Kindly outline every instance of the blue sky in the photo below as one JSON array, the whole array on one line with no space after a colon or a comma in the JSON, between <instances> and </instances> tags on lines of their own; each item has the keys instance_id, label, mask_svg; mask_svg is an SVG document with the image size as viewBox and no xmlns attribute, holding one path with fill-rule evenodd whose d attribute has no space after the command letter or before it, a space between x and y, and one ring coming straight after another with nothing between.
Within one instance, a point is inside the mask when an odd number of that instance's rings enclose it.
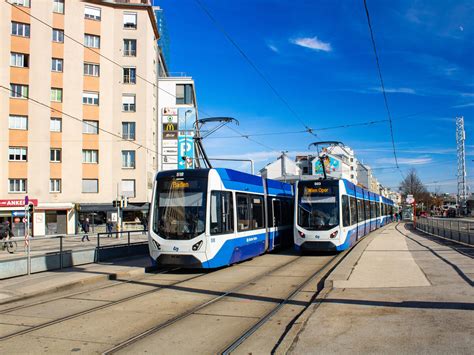
<instances>
[{"instance_id":1,"label":"blue sky","mask_svg":"<svg viewBox=\"0 0 474 355\"><path fill-rule=\"evenodd\" d=\"M283 149L291 155L307 152L308 144L318 140L340 140L354 149L359 159L371 166L378 179L386 186L398 187L401 177L395 169L380 169L394 166L388 122L368 126L322 130L317 129L347 124L387 119L364 9L363 1L321 1L245 0L239 1L201 0L212 14L259 68L307 126L316 129L319 139L306 133L252 137L264 146L242 138L224 138L234 136L235 132L225 128L203 141L210 157L253 157L258 168L275 159ZM474 177L474 59L474 30L472 22L474 15L474 1L379 1L369 0L368 4L393 121L394 135L399 163L403 172L414 166L430 190L456 191L456 161L455 117L463 115L465 119L468 176ZM164 9L170 38L170 72L187 72L195 79L200 116L232 116L240 121L239 131L247 134L296 131L305 129L203 12L194 0L154 1ZM244 164L236 163L232 167L244 170L249 168Z\"/></svg>"}]
</instances>

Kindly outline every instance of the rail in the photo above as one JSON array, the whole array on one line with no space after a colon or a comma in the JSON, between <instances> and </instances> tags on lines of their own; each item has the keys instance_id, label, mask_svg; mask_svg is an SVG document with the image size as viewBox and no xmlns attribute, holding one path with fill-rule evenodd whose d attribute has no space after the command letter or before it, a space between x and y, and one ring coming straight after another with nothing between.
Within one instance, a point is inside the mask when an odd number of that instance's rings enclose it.
<instances>
[{"instance_id":1,"label":"rail","mask_svg":"<svg viewBox=\"0 0 474 355\"><path fill-rule=\"evenodd\" d=\"M458 242L470 245L474 245L474 222L463 220L447 219L424 217L419 217L416 222L416 229L432 235L438 236Z\"/></svg>"},{"instance_id":2,"label":"rail","mask_svg":"<svg viewBox=\"0 0 474 355\"><path fill-rule=\"evenodd\" d=\"M84 233L72 235L66 235L62 234L37 237L14 237L7 240L5 238L0 240L0 263L7 261L18 260L26 260L26 275L32 274L32 257L37 257L55 255L59 258L57 268L61 269L65 268L64 261L73 252L95 249L95 258L94 262L100 262L102 252L107 249L127 246L129 253L131 245L147 243L147 230L132 230L128 231L91 233ZM7 243L15 243L16 249L15 253L11 253L6 249Z\"/></svg>"}]
</instances>

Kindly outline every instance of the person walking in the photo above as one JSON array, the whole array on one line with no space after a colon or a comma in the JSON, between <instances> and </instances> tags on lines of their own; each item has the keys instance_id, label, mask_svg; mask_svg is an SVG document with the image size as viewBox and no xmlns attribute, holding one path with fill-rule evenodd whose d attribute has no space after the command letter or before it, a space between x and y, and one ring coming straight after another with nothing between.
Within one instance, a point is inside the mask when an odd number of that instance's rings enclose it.
<instances>
[{"instance_id":1,"label":"person walking","mask_svg":"<svg viewBox=\"0 0 474 355\"><path fill-rule=\"evenodd\" d=\"M82 226L82 227L84 234L81 240L81 242L84 242L86 238L88 242L89 241L90 241L88 234L90 229L89 219L87 218L83 221Z\"/></svg>"},{"instance_id":2,"label":"person walking","mask_svg":"<svg viewBox=\"0 0 474 355\"><path fill-rule=\"evenodd\" d=\"M108 237L112 237L113 224L111 220L109 218L106 223L107 238Z\"/></svg>"}]
</instances>

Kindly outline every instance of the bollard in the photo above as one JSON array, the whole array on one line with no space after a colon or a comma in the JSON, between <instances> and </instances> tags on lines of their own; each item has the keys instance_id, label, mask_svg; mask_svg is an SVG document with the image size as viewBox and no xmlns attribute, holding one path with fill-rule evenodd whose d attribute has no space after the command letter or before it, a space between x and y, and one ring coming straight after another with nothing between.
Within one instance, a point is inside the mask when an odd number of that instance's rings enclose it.
<instances>
[{"instance_id":1,"label":"bollard","mask_svg":"<svg viewBox=\"0 0 474 355\"><path fill-rule=\"evenodd\" d=\"M59 253L60 259L60 269L64 268L63 267L63 236L60 236L60 255Z\"/></svg>"}]
</instances>

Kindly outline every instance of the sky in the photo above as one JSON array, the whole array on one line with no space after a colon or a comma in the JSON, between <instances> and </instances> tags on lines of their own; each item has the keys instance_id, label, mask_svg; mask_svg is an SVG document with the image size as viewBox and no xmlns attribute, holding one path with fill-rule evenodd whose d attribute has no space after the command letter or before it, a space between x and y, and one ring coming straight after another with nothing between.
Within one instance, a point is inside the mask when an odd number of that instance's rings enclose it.
<instances>
[{"instance_id":1,"label":"sky","mask_svg":"<svg viewBox=\"0 0 474 355\"><path fill-rule=\"evenodd\" d=\"M309 144L316 141L337 140L351 147L359 159L374 169L374 174L383 185L397 189L403 175L413 166L430 191L455 192L457 171L455 121L456 116L464 116L466 135L466 161L468 178L474 192L474 27L474 2L470 0L451 1L443 0L404 1L394 0L367 1L392 121L396 153L402 174L396 169L387 114L365 12L363 0L348 1L320 0L306 1L258 0L225 1L219 0L154 0L164 10L170 42L169 72L185 72L195 80L199 117L228 116L236 118L240 124L223 128L202 141L209 157L254 159L257 171L286 151L288 155L307 154ZM226 32L265 77L278 94L274 92L223 34L222 29ZM250 172L249 164L240 162L225 164L221 162L215 164ZM373 121L384 121L368 125L335 129L331 127ZM284 133L241 138L230 127L243 134ZM200 1L219 24L214 23L199 5ZM302 132L307 126L313 128L318 137Z\"/></svg>"}]
</instances>

